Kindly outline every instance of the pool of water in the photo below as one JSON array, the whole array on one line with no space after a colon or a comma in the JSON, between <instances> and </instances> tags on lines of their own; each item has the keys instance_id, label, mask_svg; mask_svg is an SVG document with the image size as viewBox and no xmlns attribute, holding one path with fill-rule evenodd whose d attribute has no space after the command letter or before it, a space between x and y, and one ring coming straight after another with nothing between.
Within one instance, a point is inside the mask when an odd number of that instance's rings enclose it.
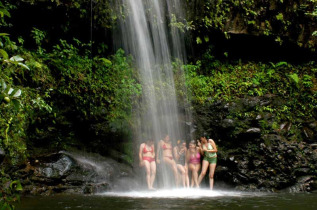
<instances>
[{"instance_id":1,"label":"pool of water","mask_svg":"<svg viewBox=\"0 0 317 210\"><path fill-rule=\"evenodd\" d=\"M187 190L168 190L146 191L116 192L110 192L93 195L67 195L41 196L33 196L23 197L16 209L21 209L43 210L48 209L52 210L59 209L302 209L317 209L317 193L298 193L294 194L288 193L250 193L227 191L220 191L198 190L191 189Z\"/></svg>"}]
</instances>

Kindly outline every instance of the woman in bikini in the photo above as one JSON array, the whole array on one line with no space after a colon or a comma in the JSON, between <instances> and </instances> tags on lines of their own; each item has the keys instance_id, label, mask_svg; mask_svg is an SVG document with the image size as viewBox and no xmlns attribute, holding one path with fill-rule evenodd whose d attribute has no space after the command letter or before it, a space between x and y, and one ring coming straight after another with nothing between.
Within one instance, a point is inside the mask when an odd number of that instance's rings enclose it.
<instances>
[{"instance_id":1,"label":"woman in bikini","mask_svg":"<svg viewBox=\"0 0 317 210\"><path fill-rule=\"evenodd\" d=\"M191 183L191 187L195 187L194 186L198 188L199 187L198 178L198 173L200 169L200 156L201 158L199 147L196 147L194 139L193 141L191 141L189 145L189 149L187 153L187 157L186 158L188 163L188 167L192 174Z\"/></svg>"},{"instance_id":2,"label":"woman in bikini","mask_svg":"<svg viewBox=\"0 0 317 210\"><path fill-rule=\"evenodd\" d=\"M173 158L172 145L170 140L169 135L166 135L164 139L159 141L157 151L157 159L156 161L159 165L161 161L160 161L159 157L160 152L162 149L163 162L167 164L172 170L174 174L176 187L177 185L178 187L178 179L177 168L176 163Z\"/></svg>"},{"instance_id":3,"label":"woman in bikini","mask_svg":"<svg viewBox=\"0 0 317 210\"><path fill-rule=\"evenodd\" d=\"M174 152L174 156L177 164L177 168L180 173L182 182L184 188L187 187L187 188L189 187L188 168L186 160L186 152L187 154L186 142L184 141L178 140L177 142L177 146L175 146L173 152Z\"/></svg>"},{"instance_id":4,"label":"woman in bikini","mask_svg":"<svg viewBox=\"0 0 317 210\"><path fill-rule=\"evenodd\" d=\"M154 141L151 139L150 139L144 143L140 144L139 155L140 164L139 162L140 167L145 167L146 173L146 180L148 188L148 189L153 190L153 184L155 179L156 173L155 153L154 146Z\"/></svg>"},{"instance_id":5,"label":"woman in bikini","mask_svg":"<svg viewBox=\"0 0 317 210\"><path fill-rule=\"evenodd\" d=\"M204 156L204 157L202 165L202 170L198 180L199 184L200 184L202 180L205 176L208 168L209 166L209 177L210 189L213 189L214 181L214 174L217 162L217 148L215 142L211 139L210 138L207 142L207 138L205 136L201 136L203 137L200 137L201 143L198 144L200 148L202 156L203 154Z\"/></svg>"}]
</instances>

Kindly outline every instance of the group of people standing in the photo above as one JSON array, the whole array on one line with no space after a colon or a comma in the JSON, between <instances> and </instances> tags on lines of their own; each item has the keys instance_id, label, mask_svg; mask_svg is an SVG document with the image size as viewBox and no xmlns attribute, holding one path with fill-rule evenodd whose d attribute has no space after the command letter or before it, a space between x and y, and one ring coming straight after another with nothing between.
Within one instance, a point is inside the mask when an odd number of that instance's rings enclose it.
<instances>
[{"instance_id":1,"label":"group of people standing","mask_svg":"<svg viewBox=\"0 0 317 210\"><path fill-rule=\"evenodd\" d=\"M146 171L146 182L149 190L153 190L154 189L153 185L155 180L156 172L156 164L166 164L171 171L173 172L176 186L181 185L186 188L190 186L199 188L201 181L205 176L209 167L209 179L210 189L213 189L214 181L214 174L217 162L217 148L215 142L211 139L207 140L206 136L201 136L197 143L193 140L189 143L189 147L187 150L186 141L177 140L177 144L174 148L168 134L163 139L158 142L156 153L153 139L149 139L140 145L139 153L140 167L144 167ZM191 179L189 182L189 172L191 172ZM201 161L202 156L203 160ZM201 170L199 175L200 168Z\"/></svg>"}]
</instances>

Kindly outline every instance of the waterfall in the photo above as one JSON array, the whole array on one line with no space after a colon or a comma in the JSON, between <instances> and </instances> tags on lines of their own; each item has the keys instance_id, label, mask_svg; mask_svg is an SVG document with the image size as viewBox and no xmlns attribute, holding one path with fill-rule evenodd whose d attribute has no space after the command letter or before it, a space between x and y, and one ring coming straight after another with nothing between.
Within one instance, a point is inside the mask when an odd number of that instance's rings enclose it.
<instances>
[{"instance_id":1,"label":"waterfall","mask_svg":"<svg viewBox=\"0 0 317 210\"><path fill-rule=\"evenodd\" d=\"M178 27L171 27L171 20L184 20L184 16L180 0L116 0L114 4L118 18L118 24L115 30L115 43L118 48L122 48L134 58L136 67L139 71L139 75L142 86L142 92L141 106L135 108L135 129L137 144L144 142L146 138L151 137L157 142L164 137L167 133L174 142L178 139L185 139L188 135L186 124L189 118L185 111L184 107L180 108L180 103L177 99L172 64L172 59L176 59L181 61L181 63L185 62L185 58L184 33ZM171 180L165 173L164 180Z\"/></svg>"}]
</instances>

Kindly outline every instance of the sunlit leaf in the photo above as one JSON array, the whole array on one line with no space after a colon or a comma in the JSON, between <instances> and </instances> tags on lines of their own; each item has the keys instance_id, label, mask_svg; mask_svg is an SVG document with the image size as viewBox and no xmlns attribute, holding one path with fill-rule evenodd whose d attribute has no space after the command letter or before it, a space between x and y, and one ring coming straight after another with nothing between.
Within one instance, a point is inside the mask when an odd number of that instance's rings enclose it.
<instances>
[{"instance_id":1,"label":"sunlit leaf","mask_svg":"<svg viewBox=\"0 0 317 210\"><path fill-rule=\"evenodd\" d=\"M20 96L22 92L20 89L12 96L16 98Z\"/></svg>"},{"instance_id":2,"label":"sunlit leaf","mask_svg":"<svg viewBox=\"0 0 317 210\"><path fill-rule=\"evenodd\" d=\"M21 57L17 55L12 57L11 56L10 60L16 62L20 62L25 60Z\"/></svg>"},{"instance_id":3,"label":"sunlit leaf","mask_svg":"<svg viewBox=\"0 0 317 210\"><path fill-rule=\"evenodd\" d=\"M281 61L283 62L278 62L275 66L275 67L279 67L284 65L287 66L289 64L287 62Z\"/></svg>"},{"instance_id":4,"label":"sunlit leaf","mask_svg":"<svg viewBox=\"0 0 317 210\"><path fill-rule=\"evenodd\" d=\"M299 83L299 78L297 74L295 73L288 76L297 84Z\"/></svg>"},{"instance_id":5,"label":"sunlit leaf","mask_svg":"<svg viewBox=\"0 0 317 210\"><path fill-rule=\"evenodd\" d=\"M8 59L8 55L6 51L2 49L0 49L0 54L4 59Z\"/></svg>"},{"instance_id":6,"label":"sunlit leaf","mask_svg":"<svg viewBox=\"0 0 317 210\"><path fill-rule=\"evenodd\" d=\"M11 88L10 88L8 92L8 95L10 95L13 91L15 89Z\"/></svg>"},{"instance_id":7,"label":"sunlit leaf","mask_svg":"<svg viewBox=\"0 0 317 210\"><path fill-rule=\"evenodd\" d=\"M196 37L196 43L198 44L202 44L202 41L200 37Z\"/></svg>"},{"instance_id":8,"label":"sunlit leaf","mask_svg":"<svg viewBox=\"0 0 317 210\"><path fill-rule=\"evenodd\" d=\"M5 90L7 86L5 82L4 81L3 79L2 81L2 91L4 91Z\"/></svg>"},{"instance_id":9,"label":"sunlit leaf","mask_svg":"<svg viewBox=\"0 0 317 210\"><path fill-rule=\"evenodd\" d=\"M20 182L17 182L16 189L18 191L22 191L23 189L23 188Z\"/></svg>"},{"instance_id":10,"label":"sunlit leaf","mask_svg":"<svg viewBox=\"0 0 317 210\"><path fill-rule=\"evenodd\" d=\"M30 70L30 68L26 65L22 63L18 63L18 65L19 65L26 69Z\"/></svg>"},{"instance_id":11,"label":"sunlit leaf","mask_svg":"<svg viewBox=\"0 0 317 210\"><path fill-rule=\"evenodd\" d=\"M109 60L105 58L100 58L101 61L107 66L111 66L112 64L113 63Z\"/></svg>"}]
</instances>

